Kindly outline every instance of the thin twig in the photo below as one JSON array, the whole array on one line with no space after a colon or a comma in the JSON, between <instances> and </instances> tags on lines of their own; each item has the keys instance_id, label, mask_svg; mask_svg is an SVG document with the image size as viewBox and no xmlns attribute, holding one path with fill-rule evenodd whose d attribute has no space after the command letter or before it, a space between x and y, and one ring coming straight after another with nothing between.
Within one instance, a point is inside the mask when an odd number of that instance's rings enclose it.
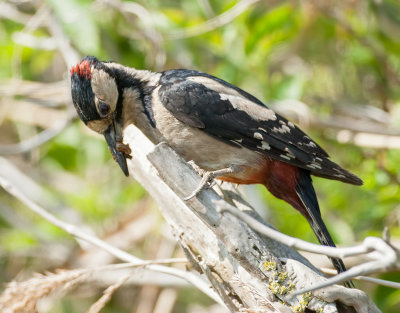
<instances>
[{"instance_id":1,"label":"thin twig","mask_svg":"<svg viewBox=\"0 0 400 313\"><path fill-rule=\"evenodd\" d=\"M115 283L107 288L103 293L103 294L95 303L91 305L90 310L89 308L88 313L98 313L105 306L107 302L109 302L114 292L119 288L130 278L131 278L134 273L130 272ZM142 266L153 264L158 264L181 263L186 263L189 261L185 258L178 258L174 259L155 260L147 261L142 262ZM116 269L115 265L123 265L117 268L123 268L136 267L140 265L136 264L131 264L131 266L123 266L129 264L114 264L102 268L107 270L111 268L112 269ZM100 266L100 270L102 270L101 268Z\"/></svg>"},{"instance_id":2,"label":"thin twig","mask_svg":"<svg viewBox=\"0 0 400 313\"><path fill-rule=\"evenodd\" d=\"M291 296L295 296L318 289L349 280L355 277L383 271L390 269L400 269L400 262L397 251L388 243L382 239L377 237L369 237L365 238L362 244L356 246L339 248L317 245L281 233L263 224L249 215L239 210L233 206L221 200L214 201L219 210L229 212L243 221L252 228L261 234L286 245L290 247L309 252L326 255L332 257L341 258L369 253L369 257L374 260L363 264L358 265L346 271L328 279L324 282L312 286L312 287L297 291Z\"/></svg>"},{"instance_id":3,"label":"thin twig","mask_svg":"<svg viewBox=\"0 0 400 313\"><path fill-rule=\"evenodd\" d=\"M235 18L243 13L251 6L260 1L261 0L242 0L230 9L215 17L210 19L203 23L189 28L175 31L167 34L167 39L173 40L191 37L197 36L202 34L213 30L229 23L235 19Z\"/></svg>"},{"instance_id":4,"label":"thin twig","mask_svg":"<svg viewBox=\"0 0 400 313\"><path fill-rule=\"evenodd\" d=\"M10 4L3 1L1 2L0 3L0 18L3 19L8 19L16 22L22 24L26 24L32 16L21 12L14 6Z\"/></svg>"},{"instance_id":5,"label":"thin twig","mask_svg":"<svg viewBox=\"0 0 400 313\"><path fill-rule=\"evenodd\" d=\"M22 192L15 186L10 183L6 178L0 176L0 185L9 193L25 204L30 209L54 225L62 229L73 236L96 246L108 252L121 260L131 263L135 263L142 262L142 260L132 255L109 244L94 236L83 232L80 228L59 219L32 201ZM158 272L168 274L181 278L190 283L217 302L224 306L225 305L218 295L212 290L210 288L209 284L194 274L177 269L158 265L149 265L145 268Z\"/></svg>"},{"instance_id":6,"label":"thin twig","mask_svg":"<svg viewBox=\"0 0 400 313\"><path fill-rule=\"evenodd\" d=\"M164 39L161 33L156 29L154 21L152 15L148 10L148 9L138 3L134 2L129 2L117 0L100 0L96 2L95 1L94 5L101 3L109 6L119 11L124 17L127 22L133 26L136 27L135 19L132 19L132 15L140 20L142 25L139 25L141 29L141 33L144 37L144 39L148 39L151 43L153 50L148 52L152 54L155 53L153 58L155 62L154 67L156 69L163 69L166 61L166 52L163 47L163 43ZM132 37L132 30L130 27L127 32L123 35L127 37Z\"/></svg>"},{"instance_id":7,"label":"thin twig","mask_svg":"<svg viewBox=\"0 0 400 313\"><path fill-rule=\"evenodd\" d=\"M67 69L78 62L80 58L79 54L72 46L68 37L64 32L61 26L58 21L51 12L48 19L48 28L51 35L54 40L57 47L63 58L66 65Z\"/></svg>"},{"instance_id":8,"label":"thin twig","mask_svg":"<svg viewBox=\"0 0 400 313\"><path fill-rule=\"evenodd\" d=\"M94 303L89 307L88 313L96 313L100 312L105 305L110 301L112 296L116 290L122 286L133 274L132 272L124 276L118 281L114 284L105 289L102 296Z\"/></svg>"},{"instance_id":9,"label":"thin twig","mask_svg":"<svg viewBox=\"0 0 400 313\"><path fill-rule=\"evenodd\" d=\"M70 114L70 116L64 120L59 122L53 127L47 129L43 131L37 135L31 138L22 141L17 144L4 145L0 145L0 155L8 155L24 153L29 151L45 143L53 138L63 131L71 122L75 115Z\"/></svg>"},{"instance_id":10,"label":"thin twig","mask_svg":"<svg viewBox=\"0 0 400 313\"><path fill-rule=\"evenodd\" d=\"M362 276L358 276L353 278L354 279L364 281L376 284L393 288L400 289L400 283L395 282L381 279L373 277ZM332 269L326 268L319 268L320 271L325 274L332 275L336 275L337 273L337 271Z\"/></svg>"}]
</instances>

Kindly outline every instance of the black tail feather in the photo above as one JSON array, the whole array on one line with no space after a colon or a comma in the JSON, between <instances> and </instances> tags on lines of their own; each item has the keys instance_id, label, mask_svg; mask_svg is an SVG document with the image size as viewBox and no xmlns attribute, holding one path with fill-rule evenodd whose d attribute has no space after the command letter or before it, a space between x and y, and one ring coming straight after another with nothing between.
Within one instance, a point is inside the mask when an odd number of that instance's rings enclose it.
<instances>
[{"instance_id":1,"label":"black tail feather","mask_svg":"<svg viewBox=\"0 0 400 313\"><path fill-rule=\"evenodd\" d=\"M306 211L306 217L316 236L321 244L327 246L336 247L336 246L325 225L322 219L316 195L314 190L309 172L305 170L300 170L299 180L295 190L297 194L301 200ZM343 262L340 258L330 258L331 261L336 270L340 273L346 271L346 268ZM352 281L349 281L344 284L350 288L354 288L354 285Z\"/></svg>"}]
</instances>

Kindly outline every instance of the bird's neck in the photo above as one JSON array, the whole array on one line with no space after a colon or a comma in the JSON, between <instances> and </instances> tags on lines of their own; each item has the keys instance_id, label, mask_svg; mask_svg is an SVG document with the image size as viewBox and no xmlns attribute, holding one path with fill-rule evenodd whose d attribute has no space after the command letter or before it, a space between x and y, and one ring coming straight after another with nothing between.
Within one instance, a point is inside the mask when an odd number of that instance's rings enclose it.
<instances>
[{"instance_id":1,"label":"bird's neck","mask_svg":"<svg viewBox=\"0 0 400 313\"><path fill-rule=\"evenodd\" d=\"M121 111L123 129L132 124L136 125L148 137L152 140L157 139L156 129L153 120L153 113L149 104L152 91L158 84L161 74L144 70L140 70L124 66L114 63L107 64L115 75L119 92L119 98L117 106L117 109Z\"/></svg>"},{"instance_id":2,"label":"bird's neck","mask_svg":"<svg viewBox=\"0 0 400 313\"><path fill-rule=\"evenodd\" d=\"M159 80L161 76L161 73L152 72L147 70L141 70L125 66L115 63L110 63L106 65L115 73L117 81L118 86L123 89L128 88L132 88L136 89L140 87L142 89L148 87L154 87L158 85Z\"/></svg>"}]
</instances>

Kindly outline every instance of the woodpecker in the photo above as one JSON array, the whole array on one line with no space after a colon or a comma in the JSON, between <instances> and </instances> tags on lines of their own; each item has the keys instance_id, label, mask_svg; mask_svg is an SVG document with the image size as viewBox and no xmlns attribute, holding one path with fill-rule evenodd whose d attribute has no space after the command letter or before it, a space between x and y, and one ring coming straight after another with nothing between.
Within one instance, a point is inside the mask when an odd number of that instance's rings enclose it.
<instances>
[{"instance_id":1,"label":"woodpecker","mask_svg":"<svg viewBox=\"0 0 400 313\"><path fill-rule=\"evenodd\" d=\"M294 124L273 111L252 95L225 81L205 73L192 70L178 69L158 73L130 68L114 62L103 62L90 55L71 68L71 92L74 105L81 120L91 129L104 135L112 155L126 176L129 175L126 160L131 155L130 147L122 143L124 128L133 123L154 143L166 142L187 161L193 160L199 167L207 172L201 184L191 196L195 195L213 178L239 184L262 184L276 197L289 203L305 217L322 245L335 246L333 241L322 219L316 195L310 175L336 180L355 185L362 185L362 180L330 160L328 154L315 142ZM332 263L339 273L346 270L342 259L332 258Z\"/></svg>"}]
</instances>

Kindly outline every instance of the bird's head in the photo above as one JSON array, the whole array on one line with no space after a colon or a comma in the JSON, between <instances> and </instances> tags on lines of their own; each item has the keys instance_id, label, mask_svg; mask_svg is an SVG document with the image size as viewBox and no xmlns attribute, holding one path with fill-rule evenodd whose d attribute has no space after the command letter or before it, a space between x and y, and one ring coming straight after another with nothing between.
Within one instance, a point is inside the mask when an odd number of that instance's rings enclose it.
<instances>
[{"instance_id":1,"label":"bird's head","mask_svg":"<svg viewBox=\"0 0 400 313\"><path fill-rule=\"evenodd\" d=\"M130 175L129 174L126 161L126 155L117 149L117 143L122 143L121 108L118 104L119 100L119 92L114 72L102 62L93 57L85 57L75 66L71 67L71 94L74 105L80 118L88 127L97 132L104 135L113 157L119 165L126 176Z\"/></svg>"}]
</instances>

